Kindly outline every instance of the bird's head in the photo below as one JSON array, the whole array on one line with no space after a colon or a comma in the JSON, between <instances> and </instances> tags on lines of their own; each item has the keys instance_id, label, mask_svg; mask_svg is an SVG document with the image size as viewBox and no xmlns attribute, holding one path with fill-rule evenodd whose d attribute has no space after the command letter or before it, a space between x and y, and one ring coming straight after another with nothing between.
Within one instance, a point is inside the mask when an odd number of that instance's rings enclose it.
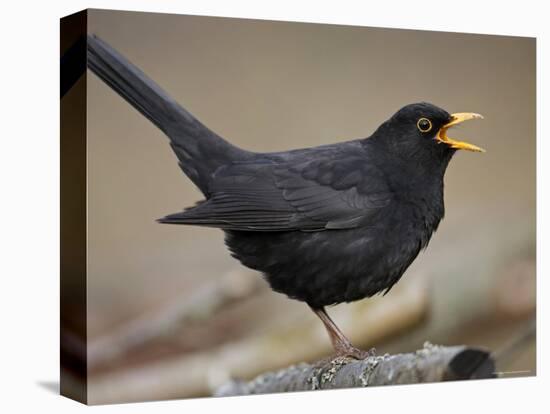
<instances>
[{"instance_id":1,"label":"bird's head","mask_svg":"<svg viewBox=\"0 0 550 414\"><path fill-rule=\"evenodd\" d=\"M447 134L450 128L467 120L484 118L480 115L475 113L458 113L450 114L446 111L432 104L423 102L407 105L399 110L376 131L374 135L375 139L385 143L391 151L403 158L415 159L420 162L424 161L448 161L457 150L465 150L479 152L485 152L481 147L465 142L449 138Z\"/></svg>"}]
</instances>

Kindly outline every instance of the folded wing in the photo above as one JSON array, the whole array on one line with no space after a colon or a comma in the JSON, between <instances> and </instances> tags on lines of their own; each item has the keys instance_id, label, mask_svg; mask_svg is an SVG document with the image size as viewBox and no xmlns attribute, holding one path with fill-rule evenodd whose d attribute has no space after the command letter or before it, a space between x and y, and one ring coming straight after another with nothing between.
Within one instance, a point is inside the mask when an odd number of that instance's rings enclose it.
<instances>
[{"instance_id":1,"label":"folded wing","mask_svg":"<svg viewBox=\"0 0 550 414\"><path fill-rule=\"evenodd\" d=\"M211 197L194 207L158 220L164 223L200 225L238 231L316 231L351 228L367 224L378 213L392 201L392 195L381 172L362 157L356 156L328 154L324 156L310 157L305 160L283 160L268 157L223 166L215 173L210 190Z\"/></svg>"}]
</instances>

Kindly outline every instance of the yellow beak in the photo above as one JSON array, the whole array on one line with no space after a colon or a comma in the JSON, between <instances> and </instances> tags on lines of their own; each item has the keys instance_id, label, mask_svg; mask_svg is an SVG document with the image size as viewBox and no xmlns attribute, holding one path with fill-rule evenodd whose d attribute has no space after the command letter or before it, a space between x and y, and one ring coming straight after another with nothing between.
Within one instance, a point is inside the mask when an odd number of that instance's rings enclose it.
<instances>
[{"instance_id":1,"label":"yellow beak","mask_svg":"<svg viewBox=\"0 0 550 414\"><path fill-rule=\"evenodd\" d=\"M465 121L473 119L483 119L482 115L475 113L455 113L451 115L451 121L443 126L439 131L436 138L440 143L444 143L448 145L452 148L458 149L462 149L477 152L485 152L485 150L479 147L469 143L461 141L454 140L447 137L447 130L451 127L455 125L459 124Z\"/></svg>"}]
</instances>

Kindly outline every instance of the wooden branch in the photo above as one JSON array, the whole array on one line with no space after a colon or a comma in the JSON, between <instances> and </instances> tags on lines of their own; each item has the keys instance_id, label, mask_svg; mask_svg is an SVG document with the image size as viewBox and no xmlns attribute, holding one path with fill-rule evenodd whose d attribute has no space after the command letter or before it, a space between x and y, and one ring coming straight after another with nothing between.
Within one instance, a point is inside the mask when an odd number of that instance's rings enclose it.
<instances>
[{"instance_id":1,"label":"wooden branch","mask_svg":"<svg viewBox=\"0 0 550 414\"><path fill-rule=\"evenodd\" d=\"M227 273L219 279L206 284L196 291L191 297L186 293L184 297L175 300L153 313L144 315L128 323L114 332L105 335L92 341L88 346L88 369L93 369L99 366L107 364L121 356L158 339L183 331L188 324L203 322L222 309L256 293L263 287L262 279L254 272L246 269L239 269Z\"/></svg>"},{"instance_id":2,"label":"wooden branch","mask_svg":"<svg viewBox=\"0 0 550 414\"><path fill-rule=\"evenodd\" d=\"M383 385L421 383L480 378L493 378L495 369L494 362L488 351L462 346L444 347L426 343L423 348L413 353L377 356L371 356L362 361L340 357L311 364L300 364L274 372L265 373L248 382L233 380L223 385L215 392L214 396L228 396L298 391L360 387Z\"/></svg>"}]
</instances>

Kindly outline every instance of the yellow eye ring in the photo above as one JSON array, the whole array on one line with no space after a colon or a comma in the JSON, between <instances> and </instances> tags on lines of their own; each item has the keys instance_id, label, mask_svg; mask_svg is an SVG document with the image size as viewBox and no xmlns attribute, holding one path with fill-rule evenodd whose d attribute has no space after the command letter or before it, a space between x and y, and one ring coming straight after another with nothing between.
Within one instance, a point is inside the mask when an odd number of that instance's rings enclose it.
<instances>
[{"instance_id":1,"label":"yellow eye ring","mask_svg":"<svg viewBox=\"0 0 550 414\"><path fill-rule=\"evenodd\" d=\"M426 133L430 131L432 128L432 124L430 120L426 118L420 118L417 123L417 127L422 133Z\"/></svg>"}]
</instances>

